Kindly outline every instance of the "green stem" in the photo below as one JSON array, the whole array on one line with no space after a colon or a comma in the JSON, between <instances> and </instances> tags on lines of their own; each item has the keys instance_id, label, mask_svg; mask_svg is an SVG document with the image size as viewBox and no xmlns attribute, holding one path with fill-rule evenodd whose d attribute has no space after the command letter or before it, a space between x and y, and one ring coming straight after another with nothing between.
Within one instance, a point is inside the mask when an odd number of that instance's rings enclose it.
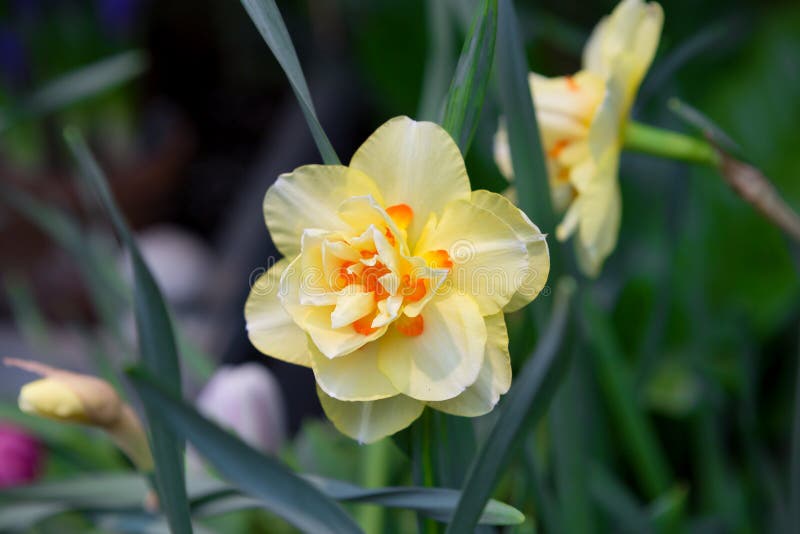
<instances>
[{"instance_id":1,"label":"green stem","mask_svg":"<svg viewBox=\"0 0 800 534\"><path fill-rule=\"evenodd\" d=\"M624 140L623 147L626 149L666 158L709 165L717 168L722 161L716 149L707 141L671 131L658 128L633 121L628 121L623 136Z\"/></svg>"},{"instance_id":2,"label":"green stem","mask_svg":"<svg viewBox=\"0 0 800 534\"><path fill-rule=\"evenodd\" d=\"M436 482L434 460L434 453L432 440L433 424L432 415L427 408L418 420L412 425L413 439L414 479L416 484L426 487L436 487ZM421 534L437 534L439 530L437 522L418 513L418 529Z\"/></svg>"},{"instance_id":3,"label":"green stem","mask_svg":"<svg viewBox=\"0 0 800 534\"><path fill-rule=\"evenodd\" d=\"M387 485L389 481L390 451L390 442L387 438L365 447L364 470L361 475L361 480L364 486L370 488L379 488ZM367 505L360 508L358 514L359 522L367 533L384 531L384 507L371 505Z\"/></svg>"}]
</instances>

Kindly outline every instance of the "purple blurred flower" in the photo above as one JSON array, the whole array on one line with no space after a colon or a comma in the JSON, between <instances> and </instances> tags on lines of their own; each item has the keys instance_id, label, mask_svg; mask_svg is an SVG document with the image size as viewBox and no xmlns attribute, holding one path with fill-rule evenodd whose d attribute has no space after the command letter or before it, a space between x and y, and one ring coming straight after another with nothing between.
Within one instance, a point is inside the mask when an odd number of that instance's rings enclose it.
<instances>
[{"instance_id":1,"label":"purple blurred flower","mask_svg":"<svg viewBox=\"0 0 800 534\"><path fill-rule=\"evenodd\" d=\"M279 385L270 372L262 365L255 363L247 363L242 365L221 367L208 382L197 398L198 410L222 426L231 430L254 448L267 452L274 453L278 451L285 437L285 413L283 400Z\"/></svg>"},{"instance_id":2,"label":"purple blurred flower","mask_svg":"<svg viewBox=\"0 0 800 534\"><path fill-rule=\"evenodd\" d=\"M26 55L25 46L15 31L5 28L0 28L0 78L12 88L19 89L27 82L30 76L30 71Z\"/></svg>"},{"instance_id":3,"label":"purple blurred flower","mask_svg":"<svg viewBox=\"0 0 800 534\"><path fill-rule=\"evenodd\" d=\"M37 478L42 464L43 450L38 441L31 436L13 426L0 423L0 488L22 485L30 482Z\"/></svg>"},{"instance_id":4,"label":"purple blurred flower","mask_svg":"<svg viewBox=\"0 0 800 534\"><path fill-rule=\"evenodd\" d=\"M133 27L139 6L139 0L97 0L97 7L101 24L108 33L115 36L124 35Z\"/></svg>"}]
</instances>

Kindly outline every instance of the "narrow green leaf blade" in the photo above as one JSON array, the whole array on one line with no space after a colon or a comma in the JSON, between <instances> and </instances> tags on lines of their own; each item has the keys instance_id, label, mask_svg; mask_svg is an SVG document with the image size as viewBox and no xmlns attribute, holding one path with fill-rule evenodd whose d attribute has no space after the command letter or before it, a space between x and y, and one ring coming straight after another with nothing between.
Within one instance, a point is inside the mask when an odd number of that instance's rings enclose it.
<instances>
[{"instance_id":1,"label":"narrow green leaf blade","mask_svg":"<svg viewBox=\"0 0 800 534\"><path fill-rule=\"evenodd\" d=\"M445 102L445 97L451 80L449 74L452 70L455 58L450 20L447 3L442 1L426 2L426 15L428 42L428 50L423 81L423 85L417 114L419 119L433 121L437 120L443 113L442 107Z\"/></svg>"},{"instance_id":2,"label":"narrow green leaf blade","mask_svg":"<svg viewBox=\"0 0 800 534\"><path fill-rule=\"evenodd\" d=\"M317 117L313 102L294 47L284 22L274 0L241 0L244 7L260 33L284 71L295 94L325 164L334 165L341 163L338 158Z\"/></svg>"},{"instance_id":3,"label":"narrow green leaf blade","mask_svg":"<svg viewBox=\"0 0 800 534\"><path fill-rule=\"evenodd\" d=\"M158 377L178 397L181 391L181 377L176 345L170 317L160 291L151 273L146 265L131 233L111 194L105 177L77 130L69 129L65 133L65 137L83 177L96 192L107 211L118 234L129 251L133 268L134 284L134 309L141 359L148 370ZM156 406L145 407L146 414L149 422L151 447L156 465L156 483L161 504L168 518L172 532L179 533L192 532L185 483L183 455L184 442L176 437Z\"/></svg>"},{"instance_id":4,"label":"narrow green leaf blade","mask_svg":"<svg viewBox=\"0 0 800 534\"><path fill-rule=\"evenodd\" d=\"M146 405L159 410L174 431L190 441L220 474L246 493L258 499L264 507L283 518L304 532L321 533L357 533L361 531L355 523L339 506L276 460L262 455L236 437L204 418L195 410L154 382L142 368L133 368L128 374L135 388Z\"/></svg>"},{"instance_id":5,"label":"narrow green leaf blade","mask_svg":"<svg viewBox=\"0 0 800 534\"><path fill-rule=\"evenodd\" d=\"M627 448L627 454L643 491L651 499L657 498L670 489L671 476L666 459L650 422L632 399L636 398L633 380L629 370L624 364L619 343L606 315L601 312L587 295L582 302L582 324L586 338L593 349L591 360L595 365L601 389L608 404L610 413L621 435L621 441Z\"/></svg>"},{"instance_id":6,"label":"narrow green leaf blade","mask_svg":"<svg viewBox=\"0 0 800 534\"><path fill-rule=\"evenodd\" d=\"M139 76L146 70L148 63L146 56L141 51L133 50L112 56L75 70L46 84L4 114L0 114L0 134L9 129L19 120L32 119L64 108L72 104L89 98L123 84Z\"/></svg>"},{"instance_id":7,"label":"narrow green leaf blade","mask_svg":"<svg viewBox=\"0 0 800 534\"><path fill-rule=\"evenodd\" d=\"M528 68L524 45L521 39L517 17L511 0L500 0L496 57L496 84L507 130L513 168L515 177L514 184L517 188L520 208L546 233L553 234L555 229L555 219L552 208L546 168L530 87L528 81Z\"/></svg>"},{"instance_id":8,"label":"narrow green leaf blade","mask_svg":"<svg viewBox=\"0 0 800 534\"><path fill-rule=\"evenodd\" d=\"M443 522L449 521L456 506L461 491L446 488L410 487L393 487L367 488L344 481L309 475L301 476L322 493L335 500L343 502L368 503L386 507L416 511ZM228 492L220 492L217 498L210 498L194 506L195 516L202 517L215 515L241 509L260 508L264 507L264 503L259 499ZM488 502L479 519L479 524L500 526L521 524L524 520L524 515L514 507L492 499Z\"/></svg>"},{"instance_id":9,"label":"narrow green leaf blade","mask_svg":"<svg viewBox=\"0 0 800 534\"><path fill-rule=\"evenodd\" d=\"M551 398L567 367L569 352L561 348L570 320L570 301L575 289L575 282L571 279L561 279L556 290L556 300L550 322L534 353L527 362L510 390L492 429L470 467L454 517L446 532L452 534L473 531L483 508L488 500L512 450L523 430L544 414Z\"/></svg>"},{"instance_id":10,"label":"narrow green leaf blade","mask_svg":"<svg viewBox=\"0 0 800 534\"><path fill-rule=\"evenodd\" d=\"M148 490L145 478L138 474L129 473L96 473L63 480L47 481L29 485L4 489L0 493L3 499L45 503L56 503L71 508L90 509L94 510L107 509L133 508L142 506Z\"/></svg>"},{"instance_id":11,"label":"narrow green leaf blade","mask_svg":"<svg viewBox=\"0 0 800 534\"><path fill-rule=\"evenodd\" d=\"M442 125L456 141L462 153L466 154L478 124L492 67L497 29L497 0L484 0L481 4L465 41L448 94Z\"/></svg>"},{"instance_id":12,"label":"narrow green leaf blade","mask_svg":"<svg viewBox=\"0 0 800 534\"><path fill-rule=\"evenodd\" d=\"M312 476L304 476L321 491L332 498L341 501L371 503L393 508L400 508L418 511L428 516L443 522L449 521L456 507L461 491L447 488L402 487L365 488L346 482ZM524 522L524 515L514 507L492 499L484 507L479 519L479 524L490 525L514 525Z\"/></svg>"}]
</instances>

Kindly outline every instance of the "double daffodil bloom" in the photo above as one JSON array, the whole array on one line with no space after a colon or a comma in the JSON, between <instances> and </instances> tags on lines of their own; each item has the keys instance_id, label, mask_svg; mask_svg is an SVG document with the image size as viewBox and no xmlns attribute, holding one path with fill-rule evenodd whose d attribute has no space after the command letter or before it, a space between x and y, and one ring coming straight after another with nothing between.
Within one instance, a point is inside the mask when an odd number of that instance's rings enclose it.
<instances>
[{"instance_id":1,"label":"double daffodil bloom","mask_svg":"<svg viewBox=\"0 0 800 534\"><path fill-rule=\"evenodd\" d=\"M131 407L122 400L112 385L105 381L96 377L58 369L37 362L7 358L3 360L4 364L22 369L43 377L24 385L21 389L18 400L19 407L23 412L65 423L76 423L97 427L105 431L115 443L136 465L141 471L152 471L153 462L146 434L137 415Z\"/></svg>"},{"instance_id":2,"label":"double daffodil bloom","mask_svg":"<svg viewBox=\"0 0 800 534\"><path fill-rule=\"evenodd\" d=\"M618 170L623 131L639 86L654 57L659 40L663 19L662 8L656 3L645 3L640 0L623 0L612 13L598 24L586 45L583 54L583 69L574 75L550 79L531 72L529 80L546 158L553 201L557 210L567 212L556 232L558 239L564 241L577 232L575 242L577 257L583 272L595 277L616 245L621 215L621 202L618 178ZM501 171L510 179L513 175L506 131L502 125L495 138L495 158Z\"/></svg>"},{"instance_id":3,"label":"double daffodil bloom","mask_svg":"<svg viewBox=\"0 0 800 534\"><path fill-rule=\"evenodd\" d=\"M255 282L245 308L249 340L265 354L313 369L323 409L340 431L362 442L372 442L406 427L420 415L425 405L456 415L475 416L489 412L510 386L511 372L504 312L518 309L533 299L544 286L550 268L546 241L535 225L503 196L486 191L471 191L463 159L453 139L437 124L397 117L384 124L358 149L348 166L308 165L280 177L264 196L265 222L278 249L285 257Z\"/></svg>"}]
</instances>

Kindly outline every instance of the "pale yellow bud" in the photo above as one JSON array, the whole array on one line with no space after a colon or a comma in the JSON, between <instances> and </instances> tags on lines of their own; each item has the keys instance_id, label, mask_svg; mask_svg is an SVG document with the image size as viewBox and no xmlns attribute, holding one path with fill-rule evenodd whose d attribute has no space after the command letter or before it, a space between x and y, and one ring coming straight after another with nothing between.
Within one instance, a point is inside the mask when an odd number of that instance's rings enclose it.
<instances>
[{"instance_id":1,"label":"pale yellow bud","mask_svg":"<svg viewBox=\"0 0 800 534\"><path fill-rule=\"evenodd\" d=\"M35 362L12 359L4 359L5 364L23 369L44 377L23 386L20 392L18 403L21 410L27 413L63 422L84 424L102 428L142 471L152 470L153 462L146 435L138 417L131 407L122 400L112 385L105 381L96 377L62 370Z\"/></svg>"},{"instance_id":2,"label":"pale yellow bud","mask_svg":"<svg viewBox=\"0 0 800 534\"><path fill-rule=\"evenodd\" d=\"M81 423L89 423L83 404L80 398L70 387L55 379L45 378L30 383L22 387L18 401L20 409L27 413L61 421Z\"/></svg>"}]
</instances>

